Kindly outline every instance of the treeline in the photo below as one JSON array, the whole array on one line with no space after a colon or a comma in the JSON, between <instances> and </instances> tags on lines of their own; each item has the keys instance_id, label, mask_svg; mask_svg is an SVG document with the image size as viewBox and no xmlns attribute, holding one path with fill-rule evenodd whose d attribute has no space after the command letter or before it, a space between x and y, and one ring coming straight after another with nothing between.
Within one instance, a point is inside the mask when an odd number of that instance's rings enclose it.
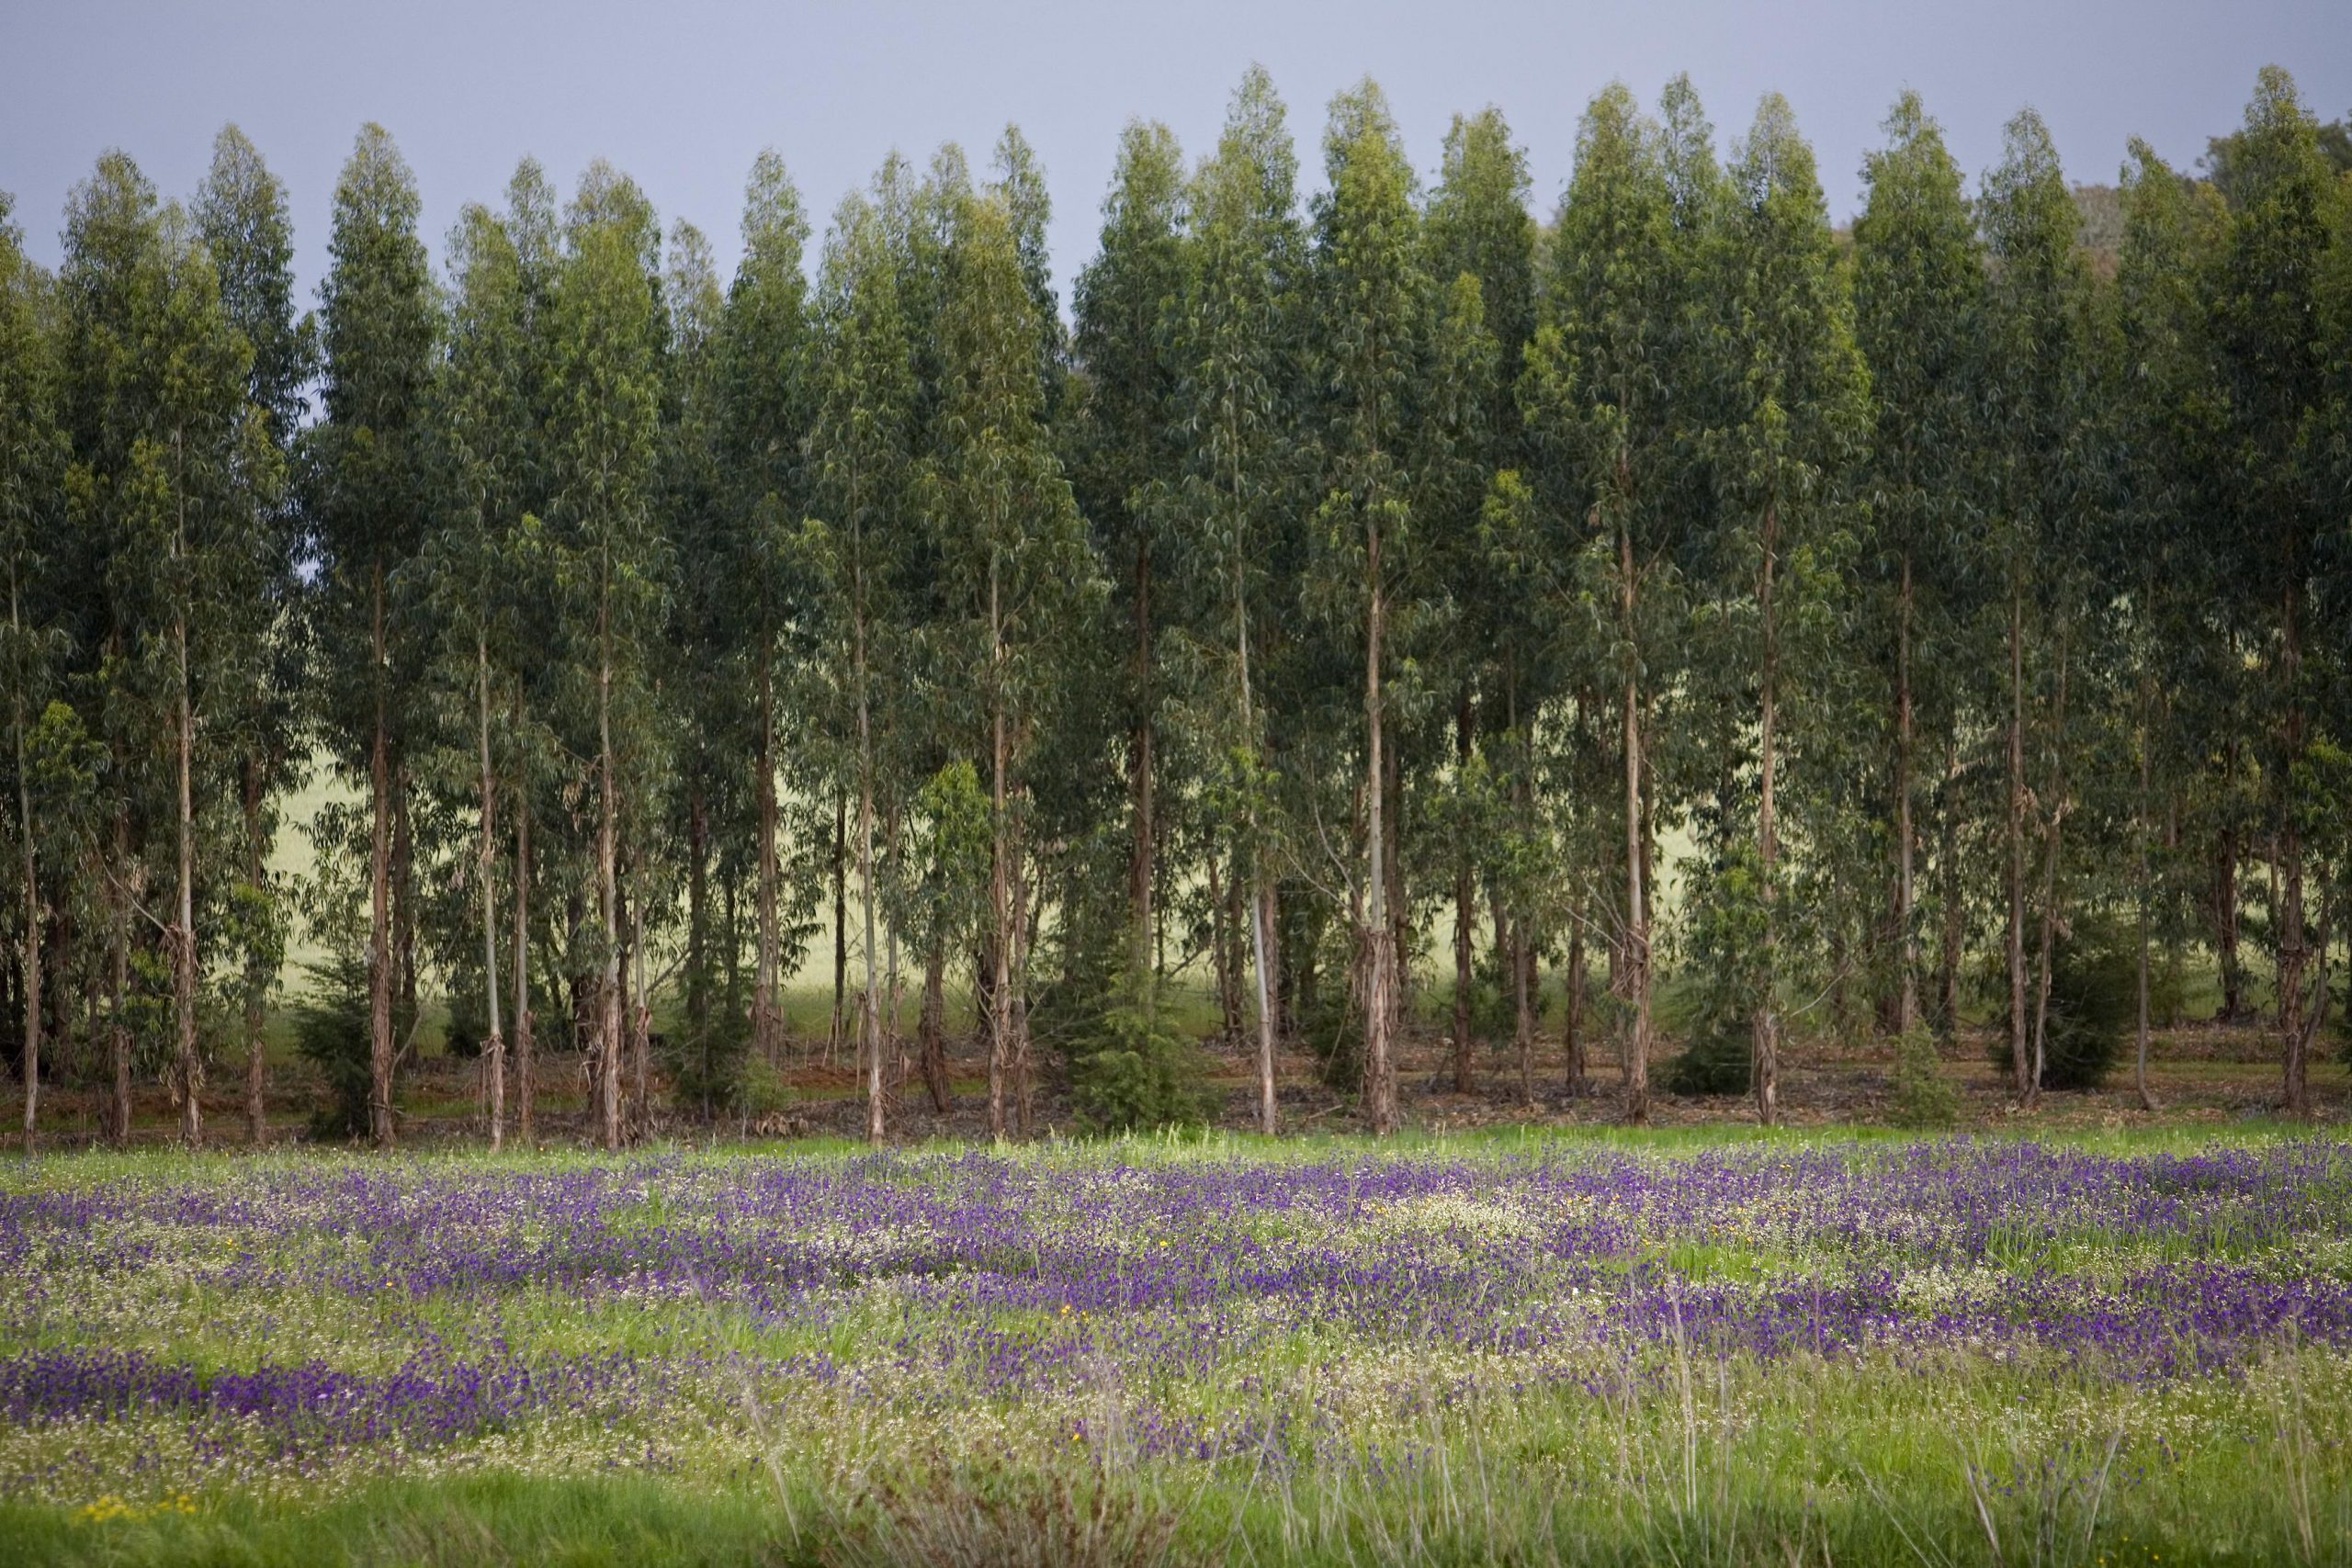
<instances>
[{"instance_id":1,"label":"treeline","mask_svg":"<svg viewBox=\"0 0 2352 1568\"><path fill-rule=\"evenodd\" d=\"M830 920L840 1037L854 1044L872 1137L902 1091L949 1103L947 994L968 987L988 1045L989 1126L1026 1133L1048 1070L1102 1125L1193 1114L1201 1067L1168 1020L1170 976L1210 975L1228 1037L1254 1051L1261 1121L1277 1126L1276 1045L1303 1040L1385 1132L1396 1124L1396 1043L1409 990L1451 970L1453 1080L1501 1044L1520 1094L1585 1091L1595 1045L1618 1052L1628 1116L1646 1114L1662 967L1690 994L1677 1086L1748 1091L1770 1121L1785 1041L1881 1028L1913 1068L1978 987L2018 1097L2075 1079L2069 1035L2092 967L2125 963L2141 1039L2175 1009L2186 950L2211 951L2231 1017L2250 1016L2263 954L2289 1108L2303 1111L2352 850L2352 198L2342 126L2322 126L2273 69L2200 179L2131 147L2113 249L2095 251L2042 120L2021 112L1973 190L1914 95L1894 105L1850 235L1832 229L1810 149L1777 96L1725 152L1685 80L1648 112L1614 85L1588 107L1566 195L1539 227L1523 156L1496 110L1455 119L1426 188L1369 83L1332 101L1311 197L1272 83L1250 73L1209 155L1190 164L1165 127L1131 124L1066 328L1046 262L1046 178L1016 130L980 174L951 145L921 170L895 157L836 209L820 246L780 160L753 165L735 276L620 173L593 164L567 204L526 160L497 206L466 207L433 265L412 175L383 130L366 128L339 181L317 309L298 307L284 189L233 127L186 204L110 152L71 197L54 276L0 244L0 573L5 573L9 989L29 1147L43 1079L98 1086L127 1136L135 1079L160 1070L194 1143L209 1071L240 1071L249 1134L264 1134L265 1032L291 932L322 946L301 1026L351 1131L394 1142L393 1090L430 987L449 999L451 1041L481 1052L491 1142L533 1125L549 1052L585 1056L596 1136L615 1146L673 1111L717 1113L780 1040L783 979ZM318 758L358 795L320 813L313 876L272 874L281 807Z\"/></svg>"}]
</instances>

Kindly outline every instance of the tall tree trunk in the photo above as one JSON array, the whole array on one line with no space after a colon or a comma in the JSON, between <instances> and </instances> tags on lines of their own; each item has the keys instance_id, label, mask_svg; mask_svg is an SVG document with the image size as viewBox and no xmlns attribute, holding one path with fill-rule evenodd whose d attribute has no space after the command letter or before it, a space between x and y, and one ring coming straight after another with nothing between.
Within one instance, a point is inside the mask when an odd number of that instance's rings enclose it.
<instances>
[{"instance_id":1,"label":"tall tree trunk","mask_svg":"<svg viewBox=\"0 0 2352 1568\"><path fill-rule=\"evenodd\" d=\"M1149 549L1139 540L1135 558L1135 608L1136 639L1132 677L1138 697L1138 708L1130 739L1131 845L1129 859L1130 931L1128 963L1138 979L1148 965L1153 911L1153 887L1156 851L1155 752L1156 728L1152 698L1151 575Z\"/></svg>"},{"instance_id":2,"label":"tall tree trunk","mask_svg":"<svg viewBox=\"0 0 2352 1568\"><path fill-rule=\"evenodd\" d=\"M935 1113L946 1115L952 1108L951 1084L944 1048L944 985L945 956L944 943L934 936L925 950L923 998L918 1028L920 1067Z\"/></svg>"},{"instance_id":3,"label":"tall tree trunk","mask_svg":"<svg viewBox=\"0 0 2352 1568\"><path fill-rule=\"evenodd\" d=\"M1396 1088L1391 1057L1392 1036L1396 1021L1395 937L1388 910L1389 874L1385 858L1388 848L1384 807L1387 775L1384 757L1382 649L1385 604L1381 578L1381 536L1376 524L1368 530L1366 577L1369 602L1365 646L1366 792L1367 909L1362 935L1363 991L1366 1048L1365 1084L1374 1134L1385 1137L1397 1124Z\"/></svg>"},{"instance_id":4,"label":"tall tree trunk","mask_svg":"<svg viewBox=\"0 0 2352 1568\"><path fill-rule=\"evenodd\" d=\"M1216 1022L1218 1041L1228 1045L1242 1034L1242 1001L1232 969L1232 891L1218 869L1218 855L1206 857L1206 870L1209 874L1209 967L1216 976Z\"/></svg>"},{"instance_id":5,"label":"tall tree trunk","mask_svg":"<svg viewBox=\"0 0 2352 1568\"><path fill-rule=\"evenodd\" d=\"M1957 730L1947 732L1944 779L1939 807L1939 870L1942 887L1936 1010L1944 1033L1955 1032L1959 1024L1958 982L1963 953L1965 929L1960 860L1959 809L1956 795L1962 770Z\"/></svg>"},{"instance_id":6,"label":"tall tree trunk","mask_svg":"<svg viewBox=\"0 0 2352 1568\"><path fill-rule=\"evenodd\" d=\"M1642 765L1641 706L1637 660L1629 657L1623 681L1622 744L1624 770L1626 919L1623 942L1629 1026L1625 1057L1626 1117L1638 1124L1648 1120L1648 1060L1651 1023L1650 952L1647 894L1645 886L1647 857ZM1621 633L1630 649L1635 631L1636 578L1629 528L1621 523L1619 529Z\"/></svg>"},{"instance_id":7,"label":"tall tree trunk","mask_svg":"<svg viewBox=\"0 0 2352 1568\"><path fill-rule=\"evenodd\" d=\"M1564 985L1563 1037L1566 1093L1571 1098L1582 1098L1589 1092L1588 1055L1582 1029L1588 980L1583 914L1581 908L1570 911L1571 926Z\"/></svg>"},{"instance_id":8,"label":"tall tree trunk","mask_svg":"<svg viewBox=\"0 0 2352 1568\"><path fill-rule=\"evenodd\" d=\"M2237 822L2225 819L2216 839L2213 883L2210 897L2222 998L2217 1021L2235 1024L2245 1018L2244 993L2245 970L2241 956L2238 875L2242 849ZM2236 773L2238 746L2234 737L2223 744L2222 770L2226 791Z\"/></svg>"},{"instance_id":9,"label":"tall tree trunk","mask_svg":"<svg viewBox=\"0 0 2352 1568\"><path fill-rule=\"evenodd\" d=\"M243 1022L246 1048L244 1110L247 1144L259 1148L266 1139L265 1028L266 998L271 979L268 968L249 956L243 1000ZM258 896L267 884L267 844L264 823L264 767L259 758L248 757L243 763L242 799L249 884Z\"/></svg>"},{"instance_id":10,"label":"tall tree trunk","mask_svg":"<svg viewBox=\"0 0 2352 1568\"><path fill-rule=\"evenodd\" d=\"M1914 721L1910 649L1914 604L1911 553L1906 547L1901 556L1897 637L1895 811L1897 867L1895 917L1899 971L1895 1023L1898 1035L1908 1035L1917 1024L1919 1014L1917 942L1915 928L1915 833L1913 809Z\"/></svg>"},{"instance_id":11,"label":"tall tree trunk","mask_svg":"<svg viewBox=\"0 0 2352 1568\"><path fill-rule=\"evenodd\" d=\"M175 702L176 821L176 908L170 934L175 1026L175 1070L181 1100L181 1135L189 1147L201 1147L203 1134L200 1100L201 1069L198 1053L196 1006L197 959L193 904L195 869L192 781L193 726L187 625L184 614L175 617L173 632L178 664Z\"/></svg>"},{"instance_id":12,"label":"tall tree trunk","mask_svg":"<svg viewBox=\"0 0 2352 1568\"><path fill-rule=\"evenodd\" d=\"M2290 570L2282 599L2281 674L2286 702L2280 757L2275 778L2277 857L2280 885L2276 907L2279 1025L2284 1043L2282 1097L2287 1113L2301 1117L2310 1111L2307 1078L2309 1034L2304 1026L2303 978L2307 956L2302 847L2290 778L2304 745L2304 721L2301 693L2300 577Z\"/></svg>"},{"instance_id":13,"label":"tall tree trunk","mask_svg":"<svg viewBox=\"0 0 2352 1568\"><path fill-rule=\"evenodd\" d=\"M2149 973L2150 969L2149 908L2151 897L2149 840L2152 829L2150 819L2150 761L2151 739L2147 714L2151 700L2143 688L2138 750L2138 792L2134 814L2135 876L2135 1091L2142 1110L2153 1111L2157 1108L2149 1085L2148 1071L2151 1025Z\"/></svg>"},{"instance_id":14,"label":"tall tree trunk","mask_svg":"<svg viewBox=\"0 0 2352 1568\"><path fill-rule=\"evenodd\" d=\"M371 1137L379 1148L391 1148L396 1141L391 1083L393 1061L390 880L390 830L391 803L390 744L385 673L387 657L385 585L380 559L371 570L371 632L375 711L370 756L371 805L369 972L370 1040L369 1122Z\"/></svg>"},{"instance_id":15,"label":"tall tree trunk","mask_svg":"<svg viewBox=\"0 0 2352 1568\"><path fill-rule=\"evenodd\" d=\"M2066 811L2064 761L2070 671L2068 626L2062 615L2057 632L2058 678L2046 804L2045 854L2041 912L2036 1007L2032 1031L2031 1077L2026 1101L2037 1102L2044 1077L2049 1003L2053 981L2054 942L2059 920L2058 893L2063 823Z\"/></svg>"},{"instance_id":16,"label":"tall tree trunk","mask_svg":"<svg viewBox=\"0 0 2352 1568\"><path fill-rule=\"evenodd\" d=\"M775 1061L779 1019L776 992L780 943L778 907L777 808L775 784L774 682L767 630L763 618L758 656L758 740L755 761L754 796L756 812L757 928L752 1019L753 1049L763 1061Z\"/></svg>"},{"instance_id":17,"label":"tall tree trunk","mask_svg":"<svg viewBox=\"0 0 2352 1568\"><path fill-rule=\"evenodd\" d=\"M131 893L110 878L110 978L109 1051L112 1072L112 1134L117 1143L129 1143L132 1120L131 1036L127 1010L130 936ZM118 877L130 876L130 818L128 801L119 801L115 813L113 858Z\"/></svg>"},{"instance_id":18,"label":"tall tree trunk","mask_svg":"<svg viewBox=\"0 0 2352 1568\"><path fill-rule=\"evenodd\" d=\"M871 731L861 551L854 630L854 678L856 682L859 777L857 857L863 932L863 977L857 1014L862 1060L866 1078L866 1136L870 1145L879 1146L885 1135L883 1046L876 984L877 922L874 865L874 792L875 761Z\"/></svg>"},{"instance_id":19,"label":"tall tree trunk","mask_svg":"<svg viewBox=\"0 0 2352 1568\"><path fill-rule=\"evenodd\" d=\"M42 916L26 745L27 718L23 691L13 694L12 713L25 908L24 972L23 1152L28 1156L36 1150L42 1042ZM10 581L10 623L12 637L21 643L22 626L17 580L13 571Z\"/></svg>"},{"instance_id":20,"label":"tall tree trunk","mask_svg":"<svg viewBox=\"0 0 2352 1568\"><path fill-rule=\"evenodd\" d=\"M689 788L688 806L688 949L685 964L687 1033L692 1042L702 1096L700 1109L706 1122L712 1115L712 1043L710 1024L710 961L707 800L704 775L698 763Z\"/></svg>"},{"instance_id":21,"label":"tall tree trunk","mask_svg":"<svg viewBox=\"0 0 2352 1568\"><path fill-rule=\"evenodd\" d=\"M597 890L603 942L602 970L595 1000L599 1102L597 1108L605 1148L616 1152L622 1142L620 1110L621 1021L619 1013L620 964L619 893L617 876L616 773L610 721L613 652L607 568L605 590L599 596L597 697L599 807L596 852Z\"/></svg>"},{"instance_id":22,"label":"tall tree trunk","mask_svg":"<svg viewBox=\"0 0 2352 1568\"><path fill-rule=\"evenodd\" d=\"M646 974L647 964L643 926L643 898L641 895L627 902L627 923L629 933L628 952L634 977L629 992L628 1021L631 1076L631 1101L629 1123L632 1140L642 1140L650 1134L650 991Z\"/></svg>"},{"instance_id":23,"label":"tall tree trunk","mask_svg":"<svg viewBox=\"0 0 2352 1568\"><path fill-rule=\"evenodd\" d=\"M1260 1131L1270 1137L1280 1130L1275 1070L1276 1016L1272 968L1274 959L1274 889L1267 874L1259 839L1256 780L1246 781L1248 804L1245 818L1251 917L1250 936L1257 1041L1256 1069ZM1252 685L1245 563L1239 551L1235 551L1233 590L1239 708L1244 747L1254 766L1258 761L1260 745ZM1237 863L1237 880L1242 874Z\"/></svg>"},{"instance_id":24,"label":"tall tree trunk","mask_svg":"<svg viewBox=\"0 0 2352 1568\"><path fill-rule=\"evenodd\" d=\"M1778 505L1768 503L1763 518L1762 550L1758 598L1762 640L1760 687L1758 845L1763 919L1760 993L1752 1017L1754 1088L1760 1123L1771 1126L1777 1117L1777 1053L1779 1028L1775 992L1778 982L1775 915L1778 850L1776 811L1777 626L1773 596L1777 547Z\"/></svg>"},{"instance_id":25,"label":"tall tree trunk","mask_svg":"<svg viewBox=\"0 0 2352 1568\"><path fill-rule=\"evenodd\" d=\"M2025 923L2023 598L2022 567L2013 560L2010 570L2007 634L2010 698L2007 739L2007 801L2005 814L2008 909L2006 945L2008 996L2008 1025L2014 1092L2020 1100L2030 1099L2035 1085L2028 1053L2024 937Z\"/></svg>"},{"instance_id":26,"label":"tall tree trunk","mask_svg":"<svg viewBox=\"0 0 2352 1568\"><path fill-rule=\"evenodd\" d=\"M529 961L529 896L532 875L529 797L526 781L518 762L515 809L513 924L513 967L515 979L515 1044L517 1066L517 1117L519 1135L527 1148L536 1143L536 1071ZM521 733L522 698L518 682L513 708L517 738Z\"/></svg>"},{"instance_id":27,"label":"tall tree trunk","mask_svg":"<svg viewBox=\"0 0 2352 1568\"><path fill-rule=\"evenodd\" d=\"M846 943L847 803L845 795L837 793L831 862L833 891L833 996L827 1046L828 1065L845 1037L847 952Z\"/></svg>"},{"instance_id":28,"label":"tall tree trunk","mask_svg":"<svg viewBox=\"0 0 2352 1568\"><path fill-rule=\"evenodd\" d=\"M1475 877L1471 861L1472 846L1465 842L1456 847L1460 856L1455 879L1454 990L1452 1022L1453 1087L1454 1093L1467 1095L1474 1091L1471 1042L1471 995L1474 984L1474 911ZM1458 694L1456 716L1456 767L1466 775L1474 747L1472 695L1466 682ZM1505 955L1498 949L1498 961Z\"/></svg>"},{"instance_id":29,"label":"tall tree trunk","mask_svg":"<svg viewBox=\"0 0 2352 1568\"><path fill-rule=\"evenodd\" d=\"M989 1101L990 1133L1000 1142L1006 1135L1005 1090L1012 1047L1012 1014L1010 964L1014 944L1012 926L1007 728L1004 708L1005 649L1002 637L1000 572L992 557L989 581L990 649L991 863L989 895L993 937L989 1002Z\"/></svg>"},{"instance_id":30,"label":"tall tree trunk","mask_svg":"<svg viewBox=\"0 0 2352 1568\"><path fill-rule=\"evenodd\" d=\"M490 1145L493 1153L503 1148L505 1108L505 1051L499 986L498 926L495 883L496 856L494 778L491 752L490 694L486 634L477 631L478 745L480 777L480 835L478 874L485 970L485 993L488 1032L483 1049L487 1076Z\"/></svg>"}]
</instances>

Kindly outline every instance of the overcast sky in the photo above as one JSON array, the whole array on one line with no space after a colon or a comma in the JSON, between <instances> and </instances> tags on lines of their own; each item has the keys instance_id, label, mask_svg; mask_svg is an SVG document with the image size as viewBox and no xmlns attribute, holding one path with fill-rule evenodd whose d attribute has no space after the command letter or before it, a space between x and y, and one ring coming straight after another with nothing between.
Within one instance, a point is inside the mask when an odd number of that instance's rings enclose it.
<instances>
[{"instance_id":1,"label":"overcast sky","mask_svg":"<svg viewBox=\"0 0 2352 1568\"><path fill-rule=\"evenodd\" d=\"M1118 130L1130 117L1165 120L1193 157L1212 145L1231 89L1251 60L1267 65L1287 103L1308 184L1320 179L1319 134L1329 96L1368 73L1386 89L1416 164L1431 171L1451 114L1498 104L1531 155L1537 207L1548 215L1567 175L1580 109L1613 76L1650 103L1671 73L1690 73L1726 144L1747 124L1761 92L1781 90L1815 145L1832 213L1844 219L1859 205L1860 159L1899 88L1917 87L1972 175L1996 156L2000 124L2023 104L2043 112L2074 180L2111 181L2133 133L2181 165L2239 119L2259 65L2284 63L2324 118L2352 110L2352 0L1791 0L1770 6L1719 0L1456 0L1452 4L1287 4L1283 0L1165 0L1148 7L1084 0L718 6L681 0L582 0L577 4L122 4L113 0L0 0L0 176L35 258L54 265L64 197L108 145L127 150L168 197L192 192L222 122L240 123L290 189L304 300L315 298L334 180L362 121L387 125L417 175L435 261L461 203L497 200L518 156L535 154L567 194L585 162L601 154L638 179L663 215L700 225L731 270L743 177L763 145L784 154L817 224L896 147L921 163L940 141L959 140L981 164L1005 122L1017 120L1040 152L1054 196L1053 259L1059 290L1092 251Z\"/></svg>"}]
</instances>

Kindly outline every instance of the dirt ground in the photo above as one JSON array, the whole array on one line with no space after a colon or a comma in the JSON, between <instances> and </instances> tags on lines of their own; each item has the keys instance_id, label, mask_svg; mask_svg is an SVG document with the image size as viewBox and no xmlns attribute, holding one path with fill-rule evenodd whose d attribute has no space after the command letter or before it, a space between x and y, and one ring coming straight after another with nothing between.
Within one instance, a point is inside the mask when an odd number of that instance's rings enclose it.
<instances>
[{"instance_id":1,"label":"dirt ground","mask_svg":"<svg viewBox=\"0 0 2352 1568\"><path fill-rule=\"evenodd\" d=\"M1956 1090L1961 1130L2120 1128L2154 1122L2221 1125L2277 1115L2281 1093L2278 1041L2262 1026L2199 1024L2163 1032L2154 1040L2149 1075L2158 1111L2140 1108L2127 1053L2100 1089L2046 1093L2030 1111L2011 1100L2005 1076L1987 1061L1985 1032L1972 1029L1942 1044L1939 1068ZM1407 1126L1426 1131L1608 1124L1624 1121L1620 1068L1605 1042L1595 1045L1588 1094L1566 1096L1558 1039L1539 1042L1532 1106L1521 1098L1516 1057L1479 1042L1475 1047L1476 1090L1466 1095L1453 1090L1450 1043L1442 1032L1420 1028L1408 1034L1399 1056L1400 1109ZM759 1115L724 1117L715 1123L663 1112L652 1131L656 1138L860 1138L864 1131L861 1077L814 1043L775 1064L784 1103ZM1892 1044L1875 1039L1860 1042L1802 1041L1784 1048L1780 1096L1783 1122L1804 1127L1885 1124L1893 1115ZM486 1134L477 1064L430 1057L404 1076L401 1088L402 1142L413 1146L477 1142ZM968 1038L951 1048L954 1105L940 1115L913 1080L888 1111L892 1142L988 1136L985 1046ZM1355 1100L1320 1082L1311 1055L1292 1050L1279 1061L1281 1118L1286 1132L1343 1133L1365 1128ZM553 1144L584 1140L589 1134L579 1060L568 1053L540 1059L539 1140ZM44 1090L42 1140L51 1148L97 1143L103 1098L97 1089L54 1086ZM1210 1042L1204 1048L1221 1105L1216 1122L1238 1131L1255 1126L1255 1096L1250 1055ZM307 1063L273 1070L270 1141L307 1140L309 1110L324 1092ZM1754 1122L1753 1103L1743 1097L1682 1097L1653 1091L1651 1123L1667 1126ZM2352 1071L2332 1040L2311 1066L2313 1119L2329 1123L2352 1120ZM223 1064L206 1097L208 1140L225 1146L243 1142L236 1069ZM163 1089L146 1084L136 1098L136 1140L160 1144L176 1136L176 1111ZM1037 1135L1069 1135L1077 1125L1068 1097L1048 1075L1034 1102ZM0 1112L13 1127L20 1117L14 1093Z\"/></svg>"}]
</instances>

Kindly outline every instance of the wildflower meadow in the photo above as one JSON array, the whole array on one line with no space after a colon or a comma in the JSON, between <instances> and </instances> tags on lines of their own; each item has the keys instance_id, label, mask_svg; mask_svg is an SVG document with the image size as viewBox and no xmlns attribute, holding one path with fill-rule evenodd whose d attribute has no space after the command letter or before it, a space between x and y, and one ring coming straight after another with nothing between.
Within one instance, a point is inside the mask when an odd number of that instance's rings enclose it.
<instances>
[{"instance_id":1,"label":"wildflower meadow","mask_svg":"<svg viewBox=\"0 0 2352 1568\"><path fill-rule=\"evenodd\" d=\"M0 1561L1531 1562L2330 1562L2352 1550L2352 1145L2329 1139L1761 1137L1719 1133L1267 1144L1232 1138L956 1150L422 1156L395 1163L323 1154L59 1156L0 1175Z\"/></svg>"}]
</instances>

